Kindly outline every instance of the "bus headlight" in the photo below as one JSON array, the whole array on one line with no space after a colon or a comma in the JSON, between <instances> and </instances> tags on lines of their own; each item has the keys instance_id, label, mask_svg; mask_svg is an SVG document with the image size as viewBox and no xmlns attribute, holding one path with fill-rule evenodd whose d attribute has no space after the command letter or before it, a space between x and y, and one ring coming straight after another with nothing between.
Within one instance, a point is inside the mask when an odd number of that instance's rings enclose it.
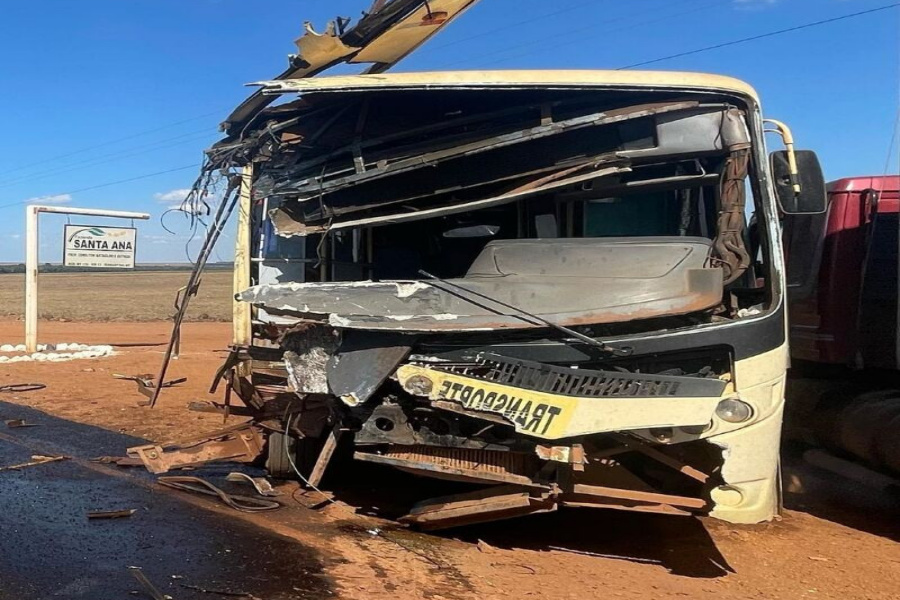
<instances>
[{"instance_id":1,"label":"bus headlight","mask_svg":"<svg viewBox=\"0 0 900 600\"><path fill-rule=\"evenodd\" d=\"M729 398L720 402L716 409L716 415L721 419L729 423L743 423L750 419L753 415L753 410L750 405L736 398Z\"/></svg>"}]
</instances>

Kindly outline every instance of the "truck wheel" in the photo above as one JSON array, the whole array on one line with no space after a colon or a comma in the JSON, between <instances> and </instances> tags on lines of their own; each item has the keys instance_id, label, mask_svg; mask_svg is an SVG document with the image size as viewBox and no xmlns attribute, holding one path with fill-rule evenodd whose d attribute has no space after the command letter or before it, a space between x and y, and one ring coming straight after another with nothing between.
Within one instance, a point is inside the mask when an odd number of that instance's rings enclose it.
<instances>
[{"instance_id":1,"label":"truck wheel","mask_svg":"<svg viewBox=\"0 0 900 600\"><path fill-rule=\"evenodd\" d=\"M265 466L270 476L279 479L299 479L288 457L289 451L296 467L304 477L309 477L314 467L324 443L324 438L298 438L291 436L287 436L283 433L273 432L269 434Z\"/></svg>"},{"instance_id":2,"label":"truck wheel","mask_svg":"<svg viewBox=\"0 0 900 600\"><path fill-rule=\"evenodd\" d=\"M288 452L292 453L292 459L296 454L296 439L283 433L271 432L268 438L265 467L271 477L281 479L290 479L296 477L288 456Z\"/></svg>"}]
</instances>

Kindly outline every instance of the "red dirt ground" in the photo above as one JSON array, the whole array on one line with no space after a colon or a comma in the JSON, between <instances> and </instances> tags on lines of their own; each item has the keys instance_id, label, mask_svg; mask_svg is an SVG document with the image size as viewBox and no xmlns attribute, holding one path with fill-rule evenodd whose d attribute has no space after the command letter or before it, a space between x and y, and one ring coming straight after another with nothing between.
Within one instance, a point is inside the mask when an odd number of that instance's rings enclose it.
<instances>
[{"instance_id":1,"label":"red dirt ground","mask_svg":"<svg viewBox=\"0 0 900 600\"><path fill-rule=\"evenodd\" d=\"M348 499L317 512L298 507L247 519L317 546L335 557L327 574L338 582L341 598L397 600L477 598L487 600L534 598L565 599L622 598L635 600L715 597L727 600L758 598L791 600L806 598L890 600L900 597L900 532L896 517L897 505L890 500L814 471L795 460L787 460L786 495L789 509L780 522L746 528L713 521L598 511L572 511L451 531L442 535L424 535L393 527L389 522L353 514L356 497L336 492L336 497ZM157 372L169 331L169 323L46 323L41 326L41 342L113 343L119 354L108 358L51 364L23 363L0 366L0 385L40 381L48 386L45 390L21 394L0 393L1 401L28 405L59 417L158 441L177 438L222 427L221 416L188 412L185 407L190 400L205 399L211 377L224 358L231 332L228 323L189 323L184 327L182 356L170 368L170 378L188 376L188 383L166 391L157 409L139 408L135 383L113 379L112 373L135 374ZM22 337L21 322L0 321L0 343L18 343ZM415 478L385 477L373 498L392 496L391 486L416 486ZM299 498L309 506L319 501L315 496ZM365 532L376 527L387 533L377 536Z\"/></svg>"}]
</instances>

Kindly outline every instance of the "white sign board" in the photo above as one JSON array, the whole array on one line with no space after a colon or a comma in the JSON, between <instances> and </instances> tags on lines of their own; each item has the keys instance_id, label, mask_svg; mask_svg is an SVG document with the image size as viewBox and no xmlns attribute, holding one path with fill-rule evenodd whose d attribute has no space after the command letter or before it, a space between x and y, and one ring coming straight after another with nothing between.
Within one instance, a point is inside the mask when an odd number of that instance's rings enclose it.
<instances>
[{"instance_id":1,"label":"white sign board","mask_svg":"<svg viewBox=\"0 0 900 600\"><path fill-rule=\"evenodd\" d=\"M66 225L64 236L64 266L73 267L102 268L119 268L132 269L135 265L136 239L136 228L71 225Z\"/></svg>"}]
</instances>

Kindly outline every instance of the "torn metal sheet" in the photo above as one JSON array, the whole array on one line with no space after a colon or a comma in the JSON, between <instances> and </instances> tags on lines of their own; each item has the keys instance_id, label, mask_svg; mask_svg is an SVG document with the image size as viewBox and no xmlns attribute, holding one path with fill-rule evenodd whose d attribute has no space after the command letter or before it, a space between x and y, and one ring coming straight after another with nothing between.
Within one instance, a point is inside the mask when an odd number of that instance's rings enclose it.
<instances>
[{"instance_id":1,"label":"torn metal sheet","mask_svg":"<svg viewBox=\"0 0 900 600\"><path fill-rule=\"evenodd\" d=\"M539 494L535 494L510 485L498 486L473 492L437 498L417 504L408 515L404 516L400 520L426 530L435 530L474 524L554 511L557 507L555 500Z\"/></svg>"},{"instance_id":2,"label":"torn metal sheet","mask_svg":"<svg viewBox=\"0 0 900 600\"><path fill-rule=\"evenodd\" d=\"M371 41L350 59L350 63L374 63L378 66L369 72L381 72L389 65L396 64L437 33L452 20L476 3L478 0L431 0L424 3L380 36Z\"/></svg>"},{"instance_id":3,"label":"torn metal sheet","mask_svg":"<svg viewBox=\"0 0 900 600\"><path fill-rule=\"evenodd\" d=\"M709 503L704 499L647 492L581 484L575 484L573 488L573 495L592 496L603 498L610 498L666 505L697 510L705 508Z\"/></svg>"},{"instance_id":4,"label":"torn metal sheet","mask_svg":"<svg viewBox=\"0 0 900 600\"><path fill-rule=\"evenodd\" d=\"M404 360L409 356L415 336L391 333L372 334L359 331L347 331L342 337L341 345L329 360L327 367L328 388L348 406L356 406L367 401Z\"/></svg>"},{"instance_id":5,"label":"torn metal sheet","mask_svg":"<svg viewBox=\"0 0 900 600\"><path fill-rule=\"evenodd\" d=\"M360 49L348 46L335 34L333 22L325 33L317 33L309 22L304 24L305 33L294 42L299 50L295 60L299 64L305 63L309 65L303 69L296 71L294 77L301 78L324 66L340 60L359 51Z\"/></svg>"},{"instance_id":6,"label":"torn metal sheet","mask_svg":"<svg viewBox=\"0 0 900 600\"><path fill-rule=\"evenodd\" d=\"M140 458L147 470L155 474L162 474L174 469L219 461L229 461L247 463L252 462L261 454L265 438L261 429L250 423L244 423L186 441L161 445L151 445L129 448L128 455Z\"/></svg>"},{"instance_id":7,"label":"torn metal sheet","mask_svg":"<svg viewBox=\"0 0 900 600\"><path fill-rule=\"evenodd\" d=\"M305 34L297 40L298 54L291 59L291 66L277 77L278 80L299 79L312 77L353 57L353 63L375 62L369 72L379 73L388 69L437 33L479 0L391 0L373 7L372 12L365 14L352 28L344 29L346 23L342 21L331 23L323 34L318 34L307 24ZM230 135L235 133L262 110L273 100L257 91L235 109L221 126Z\"/></svg>"},{"instance_id":8,"label":"torn metal sheet","mask_svg":"<svg viewBox=\"0 0 900 600\"><path fill-rule=\"evenodd\" d=\"M292 390L297 393L308 394L329 394L327 371L328 363L338 347L339 341L333 332L327 328L321 327L302 328L302 333L287 335L285 346L287 350L284 354L284 365L287 371L288 379Z\"/></svg>"},{"instance_id":9,"label":"torn metal sheet","mask_svg":"<svg viewBox=\"0 0 900 600\"><path fill-rule=\"evenodd\" d=\"M721 269L705 268L710 248L709 240L697 238L658 238L630 239L596 238L592 239L506 240L489 243L464 278L451 281L454 285L520 308L562 326L608 323L666 315L685 314L710 308L722 301ZM335 328L410 331L465 331L546 328L503 305L486 300L476 304L446 290L422 281L392 282L362 282L338 283L300 283L257 286L238 294L238 298L273 311L319 317Z\"/></svg>"}]
</instances>

